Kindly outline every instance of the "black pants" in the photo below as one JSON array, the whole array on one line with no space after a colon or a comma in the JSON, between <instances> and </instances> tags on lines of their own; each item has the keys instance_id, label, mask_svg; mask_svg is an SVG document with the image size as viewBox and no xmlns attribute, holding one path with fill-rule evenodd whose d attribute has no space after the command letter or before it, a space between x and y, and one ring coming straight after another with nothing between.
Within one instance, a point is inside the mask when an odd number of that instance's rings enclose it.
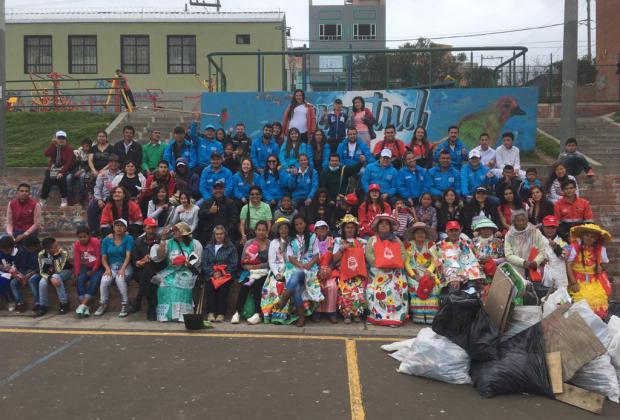
<instances>
[{"instance_id":1,"label":"black pants","mask_svg":"<svg viewBox=\"0 0 620 420\"><path fill-rule=\"evenodd\" d=\"M165 267L165 263L159 263L151 262L146 264L143 268L136 268L133 277L139 284L139 288L138 292L132 304L136 307L140 307L143 298L146 298L149 309L155 308L157 304L157 292L158 286L152 283L151 280L154 275Z\"/></svg>"},{"instance_id":2,"label":"black pants","mask_svg":"<svg viewBox=\"0 0 620 420\"><path fill-rule=\"evenodd\" d=\"M267 276L258 279L250 286L242 286L239 293L236 306L236 311L240 313L242 312L247 298L250 292L252 293L252 297L254 302L254 313L261 313L261 305L262 289Z\"/></svg>"},{"instance_id":3,"label":"black pants","mask_svg":"<svg viewBox=\"0 0 620 420\"><path fill-rule=\"evenodd\" d=\"M582 222L560 222L560 224L558 230L558 235L564 240L568 242L570 238L570 229L574 226L582 225L584 223Z\"/></svg>"},{"instance_id":4,"label":"black pants","mask_svg":"<svg viewBox=\"0 0 620 420\"><path fill-rule=\"evenodd\" d=\"M231 284L233 280L232 279L222 285L217 289L214 288L213 284L210 279L206 279L206 289L207 293L206 298L207 298L206 313L213 313L216 315L226 315L227 305L229 292Z\"/></svg>"},{"instance_id":5,"label":"black pants","mask_svg":"<svg viewBox=\"0 0 620 420\"><path fill-rule=\"evenodd\" d=\"M44 179L40 194L40 199L47 199L51 190L52 186L57 185L59 189L62 198L67 198L67 185L66 181L65 176L59 179L50 177L50 171L46 169Z\"/></svg>"}]
</instances>

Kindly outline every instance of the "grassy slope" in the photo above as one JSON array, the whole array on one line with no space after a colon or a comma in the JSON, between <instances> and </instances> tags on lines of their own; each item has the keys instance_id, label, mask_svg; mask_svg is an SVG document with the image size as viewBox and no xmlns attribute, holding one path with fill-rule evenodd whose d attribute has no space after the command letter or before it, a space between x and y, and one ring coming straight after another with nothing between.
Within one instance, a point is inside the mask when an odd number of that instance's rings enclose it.
<instances>
[{"instance_id":1,"label":"grassy slope","mask_svg":"<svg viewBox=\"0 0 620 420\"><path fill-rule=\"evenodd\" d=\"M97 131L106 128L111 121L115 118L115 114L109 113L74 112L16 112L7 114L7 166L12 167L34 167L46 165L48 159L43 156L43 152L49 144L52 137L57 130L63 130L67 132L69 143L73 147L79 147L82 139L87 137L94 139Z\"/></svg>"},{"instance_id":2,"label":"grassy slope","mask_svg":"<svg viewBox=\"0 0 620 420\"><path fill-rule=\"evenodd\" d=\"M620 123L620 112L616 112L612 117L612 118L615 122Z\"/></svg>"},{"instance_id":3,"label":"grassy slope","mask_svg":"<svg viewBox=\"0 0 620 420\"><path fill-rule=\"evenodd\" d=\"M555 161L559 154L560 145L553 139L537 131L536 144L536 148L530 152L521 152L521 161L533 164L548 164L550 160Z\"/></svg>"}]
</instances>

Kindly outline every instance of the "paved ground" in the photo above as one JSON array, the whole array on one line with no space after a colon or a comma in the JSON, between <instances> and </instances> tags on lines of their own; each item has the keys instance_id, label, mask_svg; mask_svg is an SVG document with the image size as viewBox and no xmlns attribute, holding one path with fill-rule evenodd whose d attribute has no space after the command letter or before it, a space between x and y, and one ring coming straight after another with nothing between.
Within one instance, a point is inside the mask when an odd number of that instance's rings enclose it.
<instances>
[{"instance_id":1,"label":"paved ground","mask_svg":"<svg viewBox=\"0 0 620 420\"><path fill-rule=\"evenodd\" d=\"M396 373L397 363L378 347L391 338L358 334L354 337L318 334L331 327L308 327L305 332L289 327L278 327L278 333L246 327L244 333L226 332L219 329L189 334L173 323L158 331L128 331L94 328L83 322L81 330L9 328L7 318L0 318L0 418L36 419L188 419L199 418L252 419L377 419L430 418L453 419L469 418L490 419L557 419L620 418L620 406L607 402L603 416L597 416L543 397L519 395L482 399L471 386L455 386ZM100 323L118 324L118 320L108 319ZM133 327L142 322L135 321L124 324Z\"/></svg>"}]
</instances>

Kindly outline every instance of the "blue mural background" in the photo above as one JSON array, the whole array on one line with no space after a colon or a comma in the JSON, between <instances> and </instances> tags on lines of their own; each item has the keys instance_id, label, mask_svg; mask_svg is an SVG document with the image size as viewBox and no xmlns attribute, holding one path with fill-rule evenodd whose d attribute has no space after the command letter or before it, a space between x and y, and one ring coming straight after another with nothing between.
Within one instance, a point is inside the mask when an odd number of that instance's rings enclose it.
<instances>
[{"instance_id":1,"label":"blue mural background","mask_svg":"<svg viewBox=\"0 0 620 420\"><path fill-rule=\"evenodd\" d=\"M535 148L538 89L534 87L513 88L461 89L419 89L335 92L307 92L306 100L315 105L318 128L326 129L320 122L322 114L330 111L334 98L341 98L346 108L355 96L363 96L367 108L371 110L377 119L375 127L377 140L381 140L384 127L391 122L397 127L397 137L409 144L415 127L421 125L427 129L429 141L436 142L445 139L449 125L460 126L460 137L470 148L476 146L480 133L488 132L497 146L501 141L501 132L510 131L515 134L515 143L523 152ZM201 127L211 124L228 130L238 122L244 122L249 136L254 138L260 135L264 124L282 120L283 114L291 99L291 92L229 92L225 93L203 93L201 100L201 112L222 113L221 117L202 116Z\"/></svg>"}]
</instances>

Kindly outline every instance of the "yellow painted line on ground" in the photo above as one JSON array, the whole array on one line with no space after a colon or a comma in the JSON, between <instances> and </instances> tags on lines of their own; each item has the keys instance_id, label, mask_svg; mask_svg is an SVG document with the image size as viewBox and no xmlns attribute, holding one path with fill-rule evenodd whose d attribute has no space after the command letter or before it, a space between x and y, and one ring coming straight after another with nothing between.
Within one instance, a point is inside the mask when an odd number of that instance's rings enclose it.
<instances>
[{"instance_id":1,"label":"yellow painted line on ground","mask_svg":"<svg viewBox=\"0 0 620 420\"><path fill-rule=\"evenodd\" d=\"M191 332L141 331L109 330L89 330L67 329L43 329L21 328L0 328L0 333L44 334L69 335L85 335L132 336L155 337L196 337L219 338L246 338L269 339L310 340L335 341L345 341L343 340L389 342L402 340L402 337L362 337L342 336L314 335L258 333L216 333Z\"/></svg>"},{"instance_id":2,"label":"yellow painted line on ground","mask_svg":"<svg viewBox=\"0 0 620 420\"><path fill-rule=\"evenodd\" d=\"M356 341L353 339L348 339L345 341L346 349L347 369L348 375L348 381L350 398L351 418L353 420L365 420L365 413L362 400L362 388L360 380L358 360L357 356Z\"/></svg>"}]
</instances>

